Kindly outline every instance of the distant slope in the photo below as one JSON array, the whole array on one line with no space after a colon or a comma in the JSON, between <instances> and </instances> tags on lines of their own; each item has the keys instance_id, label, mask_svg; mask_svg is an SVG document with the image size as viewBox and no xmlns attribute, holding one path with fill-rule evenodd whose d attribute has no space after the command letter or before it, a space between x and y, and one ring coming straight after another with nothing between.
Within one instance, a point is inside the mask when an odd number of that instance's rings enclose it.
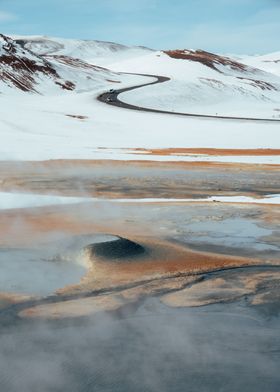
<instances>
[{"instance_id":1,"label":"distant slope","mask_svg":"<svg viewBox=\"0 0 280 392\"><path fill-rule=\"evenodd\" d=\"M45 56L46 55L50 56L51 55L68 56L81 59L92 63L104 65L120 60L136 57L142 54L153 52L152 50L144 47L130 47L116 43L92 40L84 40L64 39L52 37L38 36L13 36L14 39L28 49L39 55Z\"/></svg>"},{"instance_id":2,"label":"distant slope","mask_svg":"<svg viewBox=\"0 0 280 392\"><path fill-rule=\"evenodd\" d=\"M279 122L222 121L218 119L202 119L134 111L107 105L94 99L100 94L111 89L119 89L143 84L155 80L146 76L127 75L122 72L162 75L172 79L168 82L158 85L140 88L120 95L120 99L139 106L201 114L228 115L240 117L267 117L280 116L279 88L279 76L247 65L238 58L220 56L201 51L176 51L172 53L156 52L141 48L125 48L104 43L98 52L96 44L83 49L79 55L80 46L66 45L65 40L43 43L37 38L31 38L12 40L1 35L0 48L0 131L1 135L0 160L97 159L128 159L124 149L164 149L168 148L223 149L279 149ZM68 91L61 87L68 81L74 90ZM257 162L276 162L269 158ZM141 155L134 155L132 159L141 159ZM107 69L103 68L105 61Z\"/></svg>"},{"instance_id":3,"label":"distant slope","mask_svg":"<svg viewBox=\"0 0 280 392\"><path fill-rule=\"evenodd\" d=\"M109 42L62 39L58 38L35 36L28 37L16 36L12 40L2 35L0 45L0 70L1 74L0 91L4 91L4 86L18 90L43 93L44 95L59 94L64 90L72 90L79 93L107 90L123 82L131 82L133 78L119 72L160 75L170 77L170 81L160 85L149 86L122 94L122 100L133 105L162 110L187 113L239 117L280 118L280 74L278 75L280 68L280 53L263 56L223 56L201 50L182 50L154 51L141 47L131 47ZM134 77L136 85L139 79Z\"/></svg>"},{"instance_id":4,"label":"distant slope","mask_svg":"<svg viewBox=\"0 0 280 392\"><path fill-rule=\"evenodd\" d=\"M8 37L0 34L0 91L6 90L7 88L12 88L27 92L41 92L43 84L45 89L50 90L50 89L55 90L61 89L70 90L74 90L74 84L67 80L61 78L51 63L23 47Z\"/></svg>"},{"instance_id":5,"label":"distant slope","mask_svg":"<svg viewBox=\"0 0 280 392\"><path fill-rule=\"evenodd\" d=\"M80 58L66 55L43 54L37 54L43 50L39 50L36 55L31 49L42 48L38 42L35 46L26 44L21 40L15 40L0 34L0 91L9 93L19 91L37 93L46 95L53 94L61 94L63 90L73 91L77 92L92 91L113 87L117 83L127 80L129 77L120 75L102 67L91 64ZM52 43L54 46L46 46L48 49L57 47Z\"/></svg>"},{"instance_id":6,"label":"distant slope","mask_svg":"<svg viewBox=\"0 0 280 392\"><path fill-rule=\"evenodd\" d=\"M162 52L155 52L140 57L119 62L111 65L112 69L118 71L154 74L170 77L170 82L152 86L122 94L121 99L126 102L138 106L179 112L227 116L245 117L280 118L280 77L274 74L259 69L232 58L211 53L200 50L173 50Z\"/></svg>"},{"instance_id":7,"label":"distant slope","mask_svg":"<svg viewBox=\"0 0 280 392\"><path fill-rule=\"evenodd\" d=\"M280 52L277 52L269 54L258 56L260 55L252 56L246 56L240 57L240 61L241 61L245 64L249 65L274 74L280 76Z\"/></svg>"},{"instance_id":8,"label":"distant slope","mask_svg":"<svg viewBox=\"0 0 280 392\"><path fill-rule=\"evenodd\" d=\"M126 77L121 77L118 73L112 72L107 69L102 67L96 66L78 58L62 55L50 55L43 57L48 60L61 76L70 80L75 84L75 91L78 92L93 91L101 89L106 89L113 88L116 83L120 83Z\"/></svg>"}]
</instances>

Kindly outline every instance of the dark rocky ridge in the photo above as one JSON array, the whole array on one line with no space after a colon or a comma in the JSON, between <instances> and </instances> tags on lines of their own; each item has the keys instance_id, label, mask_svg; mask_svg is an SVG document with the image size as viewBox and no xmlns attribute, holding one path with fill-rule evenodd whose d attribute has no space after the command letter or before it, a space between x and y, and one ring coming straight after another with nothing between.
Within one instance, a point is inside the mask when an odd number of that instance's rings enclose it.
<instances>
[{"instance_id":1,"label":"dark rocky ridge","mask_svg":"<svg viewBox=\"0 0 280 392\"><path fill-rule=\"evenodd\" d=\"M219 72L219 73L223 73L218 66L229 66L232 70L244 72L254 73L255 69L234 60L228 57L215 54L201 50L192 51L190 50L171 50L167 51L164 51L164 53L173 58L178 59L189 60L201 63L208 67L213 69Z\"/></svg>"}]
</instances>

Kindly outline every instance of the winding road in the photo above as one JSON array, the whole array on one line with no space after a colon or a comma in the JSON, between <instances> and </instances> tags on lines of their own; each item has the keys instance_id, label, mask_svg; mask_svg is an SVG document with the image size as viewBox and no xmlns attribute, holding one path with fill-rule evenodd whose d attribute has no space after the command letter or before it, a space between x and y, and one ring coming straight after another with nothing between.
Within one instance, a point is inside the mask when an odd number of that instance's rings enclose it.
<instances>
[{"instance_id":1,"label":"winding road","mask_svg":"<svg viewBox=\"0 0 280 392\"><path fill-rule=\"evenodd\" d=\"M245 117L226 116L214 115L201 114L187 113L178 112L156 109L142 107L131 104L124 102L119 99L119 95L126 92L138 89L143 87L157 84L167 82L171 80L169 77L156 75L145 74L127 73L122 74L126 74L151 78L155 78L155 81L149 82L143 84L111 91L105 92L98 96L97 99L99 101L105 103L109 105L127 109L141 111L146 112L166 114L172 115L189 117L198 118L217 119L228 120L249 121L268 122L280 122L280 119L259 118Z\"/></svg>"}]
</instances>

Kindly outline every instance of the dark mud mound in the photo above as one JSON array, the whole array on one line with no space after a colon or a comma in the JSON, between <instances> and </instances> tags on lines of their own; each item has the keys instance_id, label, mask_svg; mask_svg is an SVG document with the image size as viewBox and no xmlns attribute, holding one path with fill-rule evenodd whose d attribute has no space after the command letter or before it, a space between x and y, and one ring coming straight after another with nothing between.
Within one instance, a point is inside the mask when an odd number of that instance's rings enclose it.
<instances>
[{"instance_id":1,"label":"dark mud mound","mask_svg":"<svg viewBox=\"0 0 280 392\"><path fill-rule=\"evenodd\" d=\"M145 253L145 248L142 246L130 240L120 237L116 237L116 239L108 241L91 244L86 247L86 249L90 254L90 256L95 257L109 259L122 259L134 257Z\"/></svg>"}]
</instances>

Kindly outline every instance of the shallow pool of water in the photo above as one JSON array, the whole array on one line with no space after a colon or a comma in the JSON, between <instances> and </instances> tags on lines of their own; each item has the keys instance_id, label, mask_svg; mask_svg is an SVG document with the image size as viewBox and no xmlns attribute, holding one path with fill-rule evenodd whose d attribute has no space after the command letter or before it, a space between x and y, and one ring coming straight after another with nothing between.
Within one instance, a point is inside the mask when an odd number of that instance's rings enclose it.
<instances>
[{"instance_id":1,"label":"shallow pool of water","mask_svg":"<svg viewBox=\"0 0 280 392\"><path fill-rule=\"evenodd\" d=\"M265 228L259 226L256 221L238 217L236 218L229 218L227 219L197 222L189 222L184 226L182 225L179 230L180 237L188 241L195 243L201 243L241 249L253 249L254 251L275 250L280 250L277 246L270 244L264 237L268 236L272 234L272 230Z\"/></svg>"},{"instance_id":2,"label":"shallow pool of water","mask_svg":"<svg viewBox=\"0 0 280 392\"><path fill-rule=\"evenodd\" d=\"M86 268L72 260L68 261L45 259L43 251L22 249L17 250L11 249L7 250L0 250L0 292L13 292L25 294L40 295L47 295L52 293L56 290L69 284L73 284L78 282L86 272Z\"/></svg>"},{"instance_id":3,"label":"shallow pool of water","mask_svg":"<svg viewBox=\"0 0 280 392\"><path fill-rule=\"evenodd\" d=\"M43 244L35 249L0 249L0 292L14 292L23 294L44 295L48 295L65 286L78 283L85 274L88 267L83 257L83 250L87 245L95 243L110 241L119 238L115 236L99 234L90 234L92 235L69 236L63 236L58 240Z\"/></svg>"}]
</instances>

